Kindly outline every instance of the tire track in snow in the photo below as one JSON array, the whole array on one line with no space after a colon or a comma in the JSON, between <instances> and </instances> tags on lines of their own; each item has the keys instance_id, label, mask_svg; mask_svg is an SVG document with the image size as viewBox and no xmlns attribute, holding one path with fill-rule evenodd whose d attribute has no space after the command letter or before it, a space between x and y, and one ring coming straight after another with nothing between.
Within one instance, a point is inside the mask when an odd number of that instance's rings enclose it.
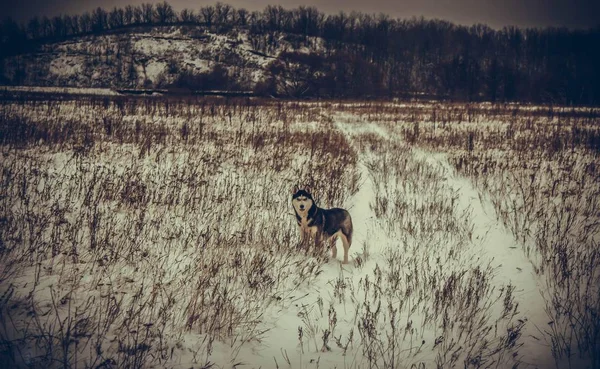
<instances>
[{"instance_id":1,"label":"tire track in snow","mask_svg":"<svg viewBox=\"0 0 600 369\"><path fill-rule=\"evenodd\" d=\"M555 363L551 352L550 343L546 341L542 332L548 324L548 318L545 312L546 305L541 293L544 286L536 274L531 263L525 255L520 244L496 217L493 205L473 185L469 180L458 175L448 162L446 153L431 153L412 147L413 159L424 160L428 165L441 170L450 189L458 194L457 213L469 212L473 227L472 244L474 256L483 256L490 260L495 271L492 281L497 290L501 287L511 285L515 287L513 294L519 305L518 311L527 321L522 331L522 339L523 347L518 351L523 368L541 368L554 367ZM375 215L370 206L370 202L374 202L374 186L368 170L363 162L365 158L360 158L358 166L364 182L357 194L353 197L356 213L369 215L359 218L358 224L364 224L366 231L380 229L378 236L385 234L375 221ZM375 123L360 121L361 128L349 130L348 124L338 123L337 128L344 133L352 144L352 134L374 133L386 139L392 137L385 129ZM384 247L390 243L380 239L381 242L370 242ZM354 116L342 116L341 120L358 119ZM371 235L367 234L365 239L371 240ZM382 250L372 250L375 255ZM360 150L355 147L356 152L361 155ZM353 220L356 215L352 212Z\"/></svg>"},{"instance_id":2,"label":"tire track in snow","mask_svg":"<svg viewBox=\"0 0 600 369\"><path fill-rule=\"evenodd\" d=\"M546 368L555 366L549 343L545 342L541 332L547 324L548 318L545 312L545 302L541 294L543 286L535 272L531 263L525 255L520 244L516 240L510 231L506 230L503 224L496 218L493 206L489 200L477 190L469 180L457 174L448 162L446 154L438 153L429 153L419 149L413 149L414 153L431 165L442 169L448 184L459 196L457 205L460 211L470 211L473 224L473 242L476 252L486 256L491 260L496 273L492 281L498 287L512 284L515 288L515 296L519 306L519 313L528 319L522 333L523 346L519 351L525 368Z\"/></svg>"}]
</instances>

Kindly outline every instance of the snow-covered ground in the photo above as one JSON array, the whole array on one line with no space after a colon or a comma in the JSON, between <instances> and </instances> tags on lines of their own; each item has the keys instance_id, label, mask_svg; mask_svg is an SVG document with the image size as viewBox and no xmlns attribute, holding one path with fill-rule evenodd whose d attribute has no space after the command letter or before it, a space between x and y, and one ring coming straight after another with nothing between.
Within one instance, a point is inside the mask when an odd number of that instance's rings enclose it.
<instances>
[{"instance_id":1,"label":"snow-covered ground","mask_svg":"<svg viewBox=\"0 0 600 369\"><path fill-rule=\"evenodd\" d=\"M540 268L538 250L540 239L520 234L503 210L507 200L501 191L466 169L466 161L485 157L483 140L496 140L511 128L528 135L528 126L513 128L504 122L487 125L479 107L472 121L440 124L441 109L431 105L359 104L211 102L166 102L156 99L129 104L67 101L48 104L2 103L4 142L2 168L4 186L0 195L2 234L0 293L2 356L15 365L88 367L109 366L151 367L346 368L512 367L543 368L555 366L552 342L568 335L557 335L549 297L561 289ZM314 255L298 249L298 234L290 200L293 186L309 184L322 207L345 207L351 212L355 231L348 265L326 257L323 252ZM595 367L593 361L562 357L558 365ZM598 161L582 151L576 173L592 173L587 160ZM594 181L589 181L578 186L581 195L592 192ZM497 142L496 151L509 150L510 142ZM525 176L515 167L501 175ZM583 223L593 239L595 223ZM466 146L472 148L468 156L457 149ZM413 111L425 112L415 121Z\"/></svg>"},{"instance_id":2,"label":"snow-covered ground","mask_svg":"<svg viewBox=\"0 0 600 369\"><path fill-rule=\"evenodd\" d=\"M554 366L554 361L549 347L549 343L544 341L540 330L545 329L548 322L548 317L545 311L546 304L542 297L542 292L546 287L536 274L532 265L529 261L513 235L496 217L493 206L486 195L477 190L469 180L461 177L449 164L445 155L422 152L418 152L432 165L441 166L446 174L446 180L450 188L459 195L457 205L459 211L469 212L473 223L473 245L476 249L476 254L484 256L491 264L494 271L494 280L497 287L511 285L515 287L514 295L519 305L520 316L527 321L522 334L524 338L520 361L522 367L534 367L545 368Z\"/></svg>"}]
</instances>

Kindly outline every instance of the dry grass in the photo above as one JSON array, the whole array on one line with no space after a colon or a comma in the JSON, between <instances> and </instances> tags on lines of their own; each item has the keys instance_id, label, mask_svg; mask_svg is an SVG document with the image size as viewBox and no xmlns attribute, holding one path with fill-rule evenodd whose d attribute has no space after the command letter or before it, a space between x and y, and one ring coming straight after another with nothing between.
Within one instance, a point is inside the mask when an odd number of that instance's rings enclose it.
<instances>
[{"instance_id":1,"label":"dry grass","mask_svg":"<svg viewBox=\"0 0 600 369\"><path fill-rule=\"evenodd\" d=\"M545 327L537 327L551 347L557 366L600 368L600 329L598 315L600 308L600 264L598 256L600 251L599 172L600 137L599 112L594 109L585 109L542 107L534 108L512 105L442 105L433 103L420 106L402 106L398 104L351 106L340 106L369 121L383 122L395 132L402 140L429 150L447 153L449 161L459 173L471 179L494 206L497 216L520 242L541 281L549 324Z\"/></svg>"},{"instance_id":2,"label":"dry grass","mask_svg":"<svg viewBox=\"0 0 600 369\"><path fill-rule=\"evenodd\" d=\"M152 100L76 101L61 102L5 102L2 108L2 234L0 282L2 286L2 356L12 364L31 366L94 367L99 366L138 367L165 365L182 350L194 350L194 361L202 365L209 363L214 340L228 344L234 352L243 344L261 339L264 308L285 297L320 273L320 260L301 257L292 246L297 238L288 211L288 190L298 181L309 183L328 178L336 180L320 196L322 203L343 202L353 188L345 185L350 182L356 158L338 132L315 134L315 129L302 122L320 120L309 108L291 105L259 106L245 101L176 103ZM184 346L186 331L199 335L202 343L193 347ZM305 163L310 157L312 166L307 172ZM334 165L340 170L332 173L326 169Z\"/></svg>"},{"instance_id":3,"label":"dry grass","mask_svg":"<svg viewBox=\"0 0 600 369\"><path fill-rule=\"evenodd\" d=\"M217 366L216 356L227 354L232 365L253 360L238 354L246 347L260 345L274 325L266 311L292 309L297 298L313 285L323 286L313 303L297 305L298 330L290 333L297 344L298 363L288 347L270 365L294 367L311 365L311 354L343 356L345 368L512 367L520 364L523 327L514 285L498 283L493 267L478 255L471 214L457 206L459 196L446 182L447 173L427 160L414 147L446 153L450 163L493 203L497 216L518 239L544 284L550 325L543 328L558 365L584 363L598 368L600 292L598 186L599 118L596 111L490 105L300 102L207 99L89 98L69 100L8 100L0 102L1 185L0 194L0 357L10 365L22 367L172 367L182 362L199 367ZM316 187L320 206L345 206L368 181L374 194L366 211L372 212L375 230L357 228L364 241L353 244L355 269L341 269L338 278L322 281L327 260L298 252L296 224L289 207L289 190L297 184ZM387 235L379 239L369 231Z\"/></svg>"}]
</instances>

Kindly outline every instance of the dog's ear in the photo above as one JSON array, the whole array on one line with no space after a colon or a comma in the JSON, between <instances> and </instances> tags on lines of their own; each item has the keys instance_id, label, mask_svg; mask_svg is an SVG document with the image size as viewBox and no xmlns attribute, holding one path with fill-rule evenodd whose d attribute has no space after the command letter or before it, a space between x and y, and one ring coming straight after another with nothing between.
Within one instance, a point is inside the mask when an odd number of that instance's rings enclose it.
<instances>
[{"instance_id":1,"label":"dog's ear","mask_svg":"<svg viewBox=\"0 0 600 369\"><path fill-rule=\"evenodd\" d=\"M304 187L304 190L312 196L312 189L310 185L308 185Z\"/></svg>"},{"instance_id":2,"label":"dog's ear","mask_svg":"<svg viewBox=\"0 0 600 369\"><path fill-rule=\"evenodd\" d=\"M298 185L296 183L292 189L291 194L293 195L297 193L300 189Z\"/></svg>"}]
</instances>

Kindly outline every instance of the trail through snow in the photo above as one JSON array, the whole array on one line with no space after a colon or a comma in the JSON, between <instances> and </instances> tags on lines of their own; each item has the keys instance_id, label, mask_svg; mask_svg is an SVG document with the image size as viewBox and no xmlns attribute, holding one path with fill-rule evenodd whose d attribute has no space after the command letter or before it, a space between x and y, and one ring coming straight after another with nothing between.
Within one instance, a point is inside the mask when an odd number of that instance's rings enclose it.
<instances>
[{"instance_id":1,"label":"trail through snow","mask_svg":"<svg viewBox=\"0 0 600 369\"><path fill-rule=\"evenodd\" d=\"M295 290L295 294L281 303L272 305L265 313L265 322L271 322L260 344L242 346L237 358L224 367L242 363L247 367L340 368L363 368L366 362L356 347L344 357L340 349L333 344L331 352L321 352L322 333L327 327L328 318L327 311L330 303L335 304L336 297L332 295L333 284L347 282L356 286L361 278L371 274L376 264L382 261L383 251L390 246L397 246L397 240L390 239L383 230L370 205L375 202L375 187L364 156L359 156L358 169L361 177L359 191L343 205L352 215L355 232L350 252L350 265L341 265L340 259L343 252L338 252L337 260L331 260L322 267L322 272L307 288ZM449 188L459 195L458 211L470 211L473 224L473 239L471 253L481 259L490 261L496 272L492 283L498 288L511 284L515 287L516 300L519 304L519 312L527 318L522 340L524 347L519 350L523 368L545 368L554 366L550 350L538 329L547 323L544 310L544 304L536 276L520 245L495 217L492 206L468 180L457 175L444 154L429 153L413 148L410 156L416 160L425 160L428 165L442 169ZM352 126L343 118L335 127L344 133L358 154L362 155L352 136L367 133L389 138L388 133L383 127L373 123L361 122ZM350 329L356 326L353 306L344 304L342 309L336 305L338 323L335 333L346 337ZM212 357L220 365L227 362L224 352L221 363L216 350ZM358 268L353 262L358 255L364 260L362 268ZM303 327L304 341L300 344L299 327ZM368 245L368 256L363 253L364 245ZM312 322L314 331L310 331L307 322ZM434 366L435 358L431 357L429 362ZM343 250L338 239L338 251Z\"/></svg>"},{"instance_id":2,"label":"trail through snow","mask_svg":"<svg viewBox=\"0 0 600 369\"><path fill-rule=\"evenodd\" d=\"M513 236L496 217L492 203L474 187L469 180L458 175L450 165L445 154L435 153L428 153L422 150L414 149L416 156L424 158L430 165L441 167L444 171L447 183L459 196L458 206L460 211L470 211L473 224L473 243L476 253L487 257L491 261L495 271L494 281L497 287L510 284L515 287L515 296L519 306L518 311L528 320L522 333L524 346L519 352L523 362L521 367L534 367L545 368L554 367L554 361L551 354L549 343L545 342L540 331L547 325L548 319L544 310L545 306L541 293L543 287L520 245Z\"/></svg>"},{"instance_id":3,"label":"trail through snow","mask_svg":"<svg viewBox=\"0 0 600 369\"><path fill-rule=\"evenodd\" d=\"M271 316L272 326L260 346L254 349L254 358L250 364L255 367L273 367L277 365L285 367L288 358L292 368L356 368L362 366L362 358L357 357L355 352L346 356L341 355L338 348L334 347L332 352L321 352L321 339L322 331L327 328L327 312L330 302L336 301L331 292L331 284L345 281L355 284L372 271L382 250L389 245L390 240L386 238L371 207L375 193L371 176L363 161L359 160L358 167L361 179L358 192L344 205L351 214L354 227L353 241L350 250L349 265L341 264L343 252L341 240L337 241L338 252L337 259L331 260L323 266L323 271L308 289L299 291L290 300L289 305L267 312ZM346 309L337 311L338 326L335 333L347 336L349 329L355 326L353 308L345 305ZM304 318L314 321L317 330L309 340L305 337L311 334L306 328ZM298 327L302 327L306 342L301 346L298 337ZM364 260L363 268L356 268L353 261L359 256ZM370 246L367 258L363 253L363 246L367 241ZM324 316L320 314L319 300L323 301ZM372 125L371 129L380 134L379 127ZM239 358L248 357L241 352ZM345 129L345 127L338 125L338 129Z\"/></svg>"},{"instance_id":4,"label":"trail through snow","mask_svg":"<svg viewBox=\"0 0 600 369\"><path fill-rule=\"evenodd\" d=\"M350 261L348 265L341 264L343 252L341 240L337 241L338 252L337 259L331 260L322 267L322 273L306 289L300 289L286 301L268 309L265 315L265 321L273 322L261 343L252 347L242 347L236 361L246 363L253 367L287 367L288 359L292 368L363 368L363 358L358 355L356 350L344 357L336 346L332 352L321 352L322 344L322 331L328 327L328 318L327 311L330 304L336 300L332 293L332 284L339 282L356 285L360 279L371 273L384 249L392 242L385 235L371 207L375 193L371 176L363 161L359 159L358 168L361 180L358 192L343 205L351 214L354 227L353 241L350 250ZM345 305L342 310L337 309L337 327L335 333L347 337L349 330L356 325L353 307ZM377 134L386 134L377 125L369 125L366 129ZM359 256L363 261L363 268L356 268L353 261ZM299 337L299 327L303 328L304 343L300 344ZM369 243L369 255L365 257L362 246ZM308 331L306 322L314 323L315 332ZM352 142L344 124L339 124L337 128L345 132ZM323 316L319 307L322 300Z\"/></svg>"}]
</instances>

